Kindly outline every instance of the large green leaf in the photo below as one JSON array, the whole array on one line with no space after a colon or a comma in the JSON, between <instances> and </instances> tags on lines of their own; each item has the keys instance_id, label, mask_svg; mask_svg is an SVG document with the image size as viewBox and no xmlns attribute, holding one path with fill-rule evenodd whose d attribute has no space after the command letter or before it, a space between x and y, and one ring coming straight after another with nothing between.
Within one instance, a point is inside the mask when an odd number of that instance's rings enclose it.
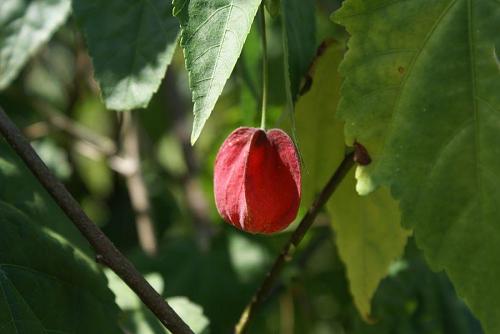
<instances>
[{"instance_id":1,"label":"large green leaf","mask_svg":"<svg viewBox=\"0 0 500 334\"><path fill-rule=\"evenodd\" d=\"M0 333L5 334L31 334L66 333L82 334L95 333L119 333L118 322L118 309L114 302L114 296L107 287L106 280L93 261L70 245L60 236L31 222L29 218L16 208L0 200Z\"/></svg>"},{"instance_id":2,"label":"large green leaf","mask_svg":"<svg viewBox=\"0 0 500 334\"><path fill-rule=\"evenodd\" d=\"M8 203L14 206L24 213L34 222L42 226L47 227L61 235L82 250L89 253L90 249L87 242L83 238L79 232L54 202L50 196L42 187L36 179L3 139L0 139L0 200Z\"/></svg>"},{"instance_id":3,"label":"large green leaf","mask_svg":"<svg viewBox=\"0 0 500 334\"><path fill-rule=\"evenodd\" d=\"M37 51L39 47L47 41L61 24L65 21L70 11L70 0L3 0L0 4L0 90L8 86L17 75L31 55Z\"/></svg>"},{"instance_id":4,"label":"large green leaf","mask_svg":"<svg viewBox=\"0 0 500 334\"><path fill-rule=\"evenodd\" d=\"M400 227L400 215L398 204L391 196L388 188L381 188L367 196L360 196L355 189L354 171L351 171L346 177L327 205L329 211L332 218L333 227L336 233L336 241L340 256L345 263L351 291L354 301L362 316L366 319L370 319L371 309L371 300L381 280L388 274L391 263L402 256L409 232Z\"/></svg>"},{"instance_id":5,"label":"large green leaf","mask_svg":"<svg viewBox=\"0 0 500 334\"><path fill-rule=\"evenodd\" d=\"M497 280L500 273L500 227L498 223L500 196L500 179L497 174L500 169L500 75L497 52L500 45L500 2L493 0L409 0L389 1L347 0L335 17L352 35L349 44L349 51L341 69L346 78L342 92L341 113L346 122L346 131L349 141L357 140L366 146L373 160L372 164L358 171L358 190L366 192L381 184L391 185L393 194L400 199L403 224L414 228L418 245L423 249L427 259L435 270L445 269L457 290L481 321L486 331L492 333L500 333L500 320L498 309L500 290Z\"/></svg>"},{"instance_id":6,"label":"large green leaf","mask_svg":"<svg viewBox=\"0 0 500 334\"><path fill-rule=\"evenodd\" d=\"M260 0L174 0L174 12L181 22L182 31L181 44L184 50L186 66L189 73L189 79L194 105L193 109L194 117L193 130L191 138L192 144L196 141L200 134L205 123L209 117L235 65L243 47L246 37L250 30L253 20L261 2Z\"/></svg>"},{"instance_id":7,"label":"large green leaf","mask_svg":"<svg viewBox=\"0 0 500 334\"><path fill-rule=\"evenodd\" d=\"M83 26L90 53L92 58L96 77L100 85L105 103L108 108L115 110L127 110L147 106L153 94L158 88L174 53L178 34L178 22L172 15L172 7L170 1L156 0L73 0L73 10L78 20Z\"/></svg>"},{"instance_id":8,"label":"large green leaf","mask_svg":"<svg viewBox=\"0 0 500 334\"><path fill-rule=\"evenodd\" d=\"M290 79L290 87L292 99L295 101L298 96L301 83L314 57L316 51L315 10L315 2L312 0L282 0L281 2L283 21L283 38L285 45L285 51L287 59L287 69Z\"/></svg>"},{"instance_id":9,"label":"large green leaf","mask_svg":"<svg viewBox=\"0 0 500 334\"><path fill-rule=\"evenodd\" d=\"M393 200L387 190L382 190L365 197L358 196L355 190L354 171L348 175L327 205L328 210L331 215L340 256L345 263L350 284L350 289L360 313L367 319L370 314L370 302L380 281L387 275L391 261L402 255L407 236L406 232L399 225L400 215L397 202ZM336 71L343 57L345 46L335 41L314 62L312 77L312 85L310 91L299 99L296 108L297 134L304 165L303 172L303 205L309 208L315 196L324 186L334 170L338 167L345 153L343 130L343 123L336 116L337 103L340 97L340 76Z\"/></svg>"}]
</instances>

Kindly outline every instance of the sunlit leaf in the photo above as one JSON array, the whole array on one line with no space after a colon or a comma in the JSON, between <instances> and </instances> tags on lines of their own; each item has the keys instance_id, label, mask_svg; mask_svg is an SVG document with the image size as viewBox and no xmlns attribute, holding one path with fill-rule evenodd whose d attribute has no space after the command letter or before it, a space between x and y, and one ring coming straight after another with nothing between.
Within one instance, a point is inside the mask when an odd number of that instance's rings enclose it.
<instances>
[{"instance_id":1,"label":"sunlit leaf","mask_svg":"<svg viewBox=\"0 0 500 334\"><path fill-rule=\"evenodd\" d=\"M340 256L346 265L350 288L354 301L362 316L366 319L370 319L371 311L371 300L381 280L388 275L390 266L392 262L402 256L409 232L400 227L400 214L398 204L391 196L387 188L381 188L367 196L360 196L355 189L354 171L351 171L346 177L329 202L327 206L331 216L334 230L336 234L336 241Z\"/></svg>"},{"instance_id":2,"label":"sunlit leaf","mask_svg":"<svg viewBox=\"0 0 500 334\"><path fill-rule=\"evenodd\" d=\"M302 183L302 206L308 208L312 203L315 197L326 183L335 169L341 162L345 153L345 148L343 130L343 123L336 116L337 105L340 95L341 78L337 71L337 67L342 59L345 48L340 43L336 42L329 46L324 53L316 58L310 74L312 81L312 86L308 93L301 97L296 104L295 116L296 118L297 144L303 160Z\"/></svg>"},{"instance_id":3,"label":"sunlit leaf","mask_svg":"<svg viewBox=\"0 0 500 334\"><path fill-rule=\"evenodd\" d=\"M6 88L17 75L29 58L32 55L48 40L57 29L66 19L70 11L70 0L52 0L48 1L32 0L2 0L0 7L0 90Z\"/></svg>"},{"instance_id":4,"label":"sunlit leaf","mask_svg":"<svg viewBox=\"0 0 500 334\"><path fill-rule=\"evenodd\" d=\"M402 255L408 233L399 226L400 215L397 202L393 200L387 190L381 190L366 197L359 196L355 191L354 172L351 172L342 183L328 203L327 207L331 217L340 256L346 267L351 291L356 305L364 318L368 320L371 310L370 303L379 283L387 274L392 261ZM325 46L323 53L315 60L311 74L312 84L309 92L300 98L296 106L298 141L304 164L303 173L303 204L306 208L310 206L315 196L324 186L343 158L345 149L342 121L335 117L337 105L340 95L341 78L336 69L343 58L345 48L340 42L334 42L333 45Z\"/></svg>"}]
</instances>

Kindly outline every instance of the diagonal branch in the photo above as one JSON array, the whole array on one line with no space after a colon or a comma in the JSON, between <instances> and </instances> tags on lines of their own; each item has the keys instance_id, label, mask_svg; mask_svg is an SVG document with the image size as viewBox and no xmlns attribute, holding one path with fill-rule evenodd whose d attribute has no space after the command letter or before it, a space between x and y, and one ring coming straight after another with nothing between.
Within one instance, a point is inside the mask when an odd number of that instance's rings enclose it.
<instances>
[{"instance_id":1,"label":"diagonal branch","mask_svg":"<svg viewBox=\"0 0 500 334\"><path fill-rule=\"evenodd\" d=\"M249 320L252 318L257 309L267 297L272 288L279 277L286 261L292 257L291 251L298 246L306 233L313 223L317 215L340 184L343 179L354 165L354 153L349 153L344 158L342 162L332 176L325 186L301 221L299 225L283 248L280 254L276 259L273 265L258 289L253 296L250 302L245 308L235 328L235 333L240 334L244 333L248 325Z\"/></svg>"},{"instance_id":2,"label":"diagonal branch","mask_svg":"<svg viewBox=\"0 0 500 334\"><path fill-rule=\"evenodd\" d=\"M50 171L32 148L27 140L20 131L0 107L0 132L11 146L22 159L30 170L53 198L58 205L88 241L95 251L97 258L111 269L136 293L143 302L156 316L167 329L176 334L193 334L192 330L175 312L168 304L161 295L157 293L132 264L114 245L106 236L90 219L84 212L76 201L63 185Z\"/></svg>"}]
</instances>

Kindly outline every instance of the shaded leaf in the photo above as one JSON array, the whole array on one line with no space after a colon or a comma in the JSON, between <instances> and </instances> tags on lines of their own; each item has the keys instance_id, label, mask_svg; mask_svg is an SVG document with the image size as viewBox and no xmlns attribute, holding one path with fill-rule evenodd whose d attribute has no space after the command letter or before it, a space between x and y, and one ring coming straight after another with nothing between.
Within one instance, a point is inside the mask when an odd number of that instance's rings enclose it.
<instances>
[{"instance_id":1,"label":"shaded leaf","mask_svg":"<svg viewBox=\"0 0 500 334\"><path fill-rule=\"evenodd\" d=\"M2 334L75 333L119 333L118 322L118 309L114 302L114 296L107 287L105 278L94 263L85 255L71 246L60 236L35 224L19 210L5 203L0 201L0 330Z\"/></svg>"},{"instance_id":2,"label":"shaded leaf","mask_svg":"<svg viewBox=\"0 0 500 334\"><path fill-rule=\"evenodd\" d=\"M500 259L492 254L500 253L500 226L498 222L498 204L500 200L500 185L497 173L500 167L500 75L495 52L500 44L499 26L500 18L500 5L499 1L432 0L376 1L348 0L334 18L345 26L352 36L349 43L349 51L341 68L346 77L340 111L346 122L346 132L349 143L356 139L366 147L373 160L372 164L359 170L358 190L367 193L380 184L390 185L393 193L400 200L404 225L414 228L417 242L434 270L445 269L457 290L481 321L487 332L496 333L500 331L500 318L498 314Z\"/></svg>"},{"instance_id":3,"label":"shaded leaf","mask_svg":"<svg viewBox=\"0 0 500 334\"><path fill-rule=\"evenodd\" d=\"M281 8L283 20L283 38L285 45L285 56L287 59L286 65L290 80L290 88L293 101L297 99L302 80L306 73L314 57L316 51L315 4L314 0L281 0Z\"/></svg>"},{"instance_id":4,"label":"shaded leaf","mask_svg":"<svg viewBox=\"0 0 500 334\"><path fill-rule=\"evenodd\" d=\"M158 89L167 67L171 60L177 43L178 29L178 22L172 15L172 6L169 1L155 0L142 1L130 0L112 0L108 1L92 0L74 0L73 9L77 19L83 27L93 64L96 78L100 85L105 103L107 108L115 110L128 110L147 106L154 92Z\"/></svg>"},{"instance_id":5,"label":"shaded leaf","mask_svg":"<svg viewBox=\"0 0 500 334\"><path fill-rule=\"evenodd\" d=\"M0 200L8 203L14 206L25 214L33 221L42 226L47 227L61 235L76 246L85 252L89 253L90 249L89 245L79 232L54 202L50 196L2 138L0 144Z\"/></svg>"},{"instance_id":6,"label":"shaded leaf","mask_svg":"<svg viewBox=\"0 0 500 334\"><path fill-rule=\"evenodd\" d=\"M184 50L186 65L189 75L190 87L192 92L194 120L191 140L192 144L197 140L219 97L239 57L255 16L260 4L261 0L174 0L174 13L179 19L181 23L181 45Z\"/></svg>"},{"instance_id":7,"label":"shaded leaf","mask_svg":"<svg viewBox=\"0 0 500 334\"><path fill-rule=\"evenodd\" d=\"M0 7L0 90L6 88L17 75L29 58L32 55L45 43L66 19L70 11L70 0L52 0L48 1L26 0L2 0Z\"/></svg>"}]
</instances>

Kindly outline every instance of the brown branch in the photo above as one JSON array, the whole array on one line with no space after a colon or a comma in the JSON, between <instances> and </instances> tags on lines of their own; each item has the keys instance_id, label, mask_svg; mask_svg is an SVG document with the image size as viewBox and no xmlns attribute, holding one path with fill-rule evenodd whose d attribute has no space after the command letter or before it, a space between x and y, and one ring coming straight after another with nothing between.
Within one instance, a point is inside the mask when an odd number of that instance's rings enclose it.
<instances>
[{"instance_id":1,"label":"brown branch","mask_svg":"<svg viewBox=\"0 0 500 334\"><path fill-rule=\"evenodd\" d=\"M118 275L139 297L143 302L156 316L167 329L176 334L194 334L189 327L168 304L161 295L157 293L132 264L114 245L98 227L90 219L81 208L78 203L66 189L62 183L53 175L32 148L21 132L0 107L0 131L10 145L22 159L31 171L73 223L87 240L104 263Z\"/></svg>"},{"instance_id":2,"label":"brown branch","mask_svg":"<svg viewBox=\"0 0 500 334\"><path fill-rule=\"evenodd\" d=\"M283 248L280 254L276 259L273 265L263 281L251 299L250 303L246 306L235 328L235 333L238 334L244 333L248 325L249 320L252 318L255 312L268 295L279 276L283 268L286 261L290 260L292 255L291 251L298 246L306 233L313 223L317 215L340 184L343 179L354 165L353 153L350 153L344 157L342 162L325 186L301 221L299 225Z\"/></svg>"},{"instance_id":3,"label":"brown branch","mask_svg":"<svg viewBox=\"0 0 500 334\"><path fill-rule=\"evenodd\" d=\"M156 254L157 250L157 241L155 231L154 223L151 217L151 206L148 191L142 173L140 159L140 150L139 135L137 119L132 112L126 112L123 116L123 130L122 134L123 154L130 160L134 167L132 172L125 176L127 187L132 205L135 215L137 232L140 246L147 254L152 255Z\"/></svg>"}]
</instances>

